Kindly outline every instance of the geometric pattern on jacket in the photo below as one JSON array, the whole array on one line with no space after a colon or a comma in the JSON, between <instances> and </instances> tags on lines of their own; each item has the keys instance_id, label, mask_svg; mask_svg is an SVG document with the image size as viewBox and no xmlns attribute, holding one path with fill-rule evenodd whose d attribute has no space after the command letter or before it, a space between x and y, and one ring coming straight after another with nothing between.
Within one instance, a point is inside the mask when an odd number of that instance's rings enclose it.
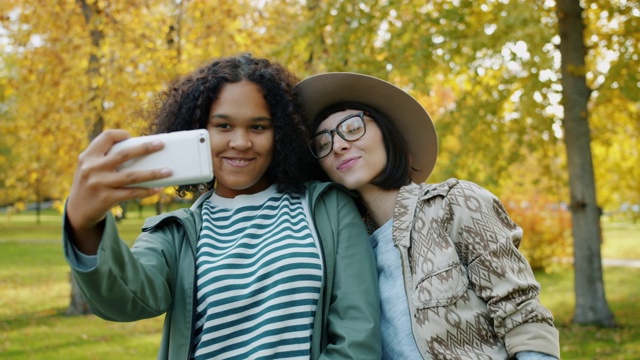
<instances>
[{"instance_id":1,"label":"geometric pattern on jacket","mask_svg":"<svg viewBox=\"0 0 640 360\"><path fill-rule=\"evenodd\" d=\"M540 304L538 296L540 289L529 264L517 248L522 238L522 229L511 220L500 201L489 191L471 182L451 179L439 184L410 184L400 189L395 209L392 234L394 243L400 252L403 267L404 279L416 342L425 359L505 359L522 350L538 351L559 357L559 337L550 311Z\"/></svg>"}]
</instances>

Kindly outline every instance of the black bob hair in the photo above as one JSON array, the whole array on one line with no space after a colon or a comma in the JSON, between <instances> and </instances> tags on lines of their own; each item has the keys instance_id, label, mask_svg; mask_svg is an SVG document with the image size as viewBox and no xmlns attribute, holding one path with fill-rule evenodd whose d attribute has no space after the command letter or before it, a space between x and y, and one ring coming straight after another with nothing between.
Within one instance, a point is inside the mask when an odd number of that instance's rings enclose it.
<instances>
[{"instance_id":1,"label":"black bob hair","mask_svg":"<svg viewBox=\"0 0 640 360\"><path fill-rule=\"evenodd\" d=\"M275 148L272 161L264 175L277 186L278 191L293 194L300 194L304 191L305 183L308 179L312 156L303 150L307 144L309 136L302 116L303 112L298 90L293 87L298 81L297 77L278 63L273 63L266 59L254 57L250 54L241 54L236 56L217 59L184 76L176 78L169 84L167 89L158 94L153 107L145 115L150 121L150 132L154 134L206 128L209 120L210 110L224 85L228 83L234 83L246 80L256 84L261 88L273 122ZM197 193L214 189L215 177L210 183L185 185L177 188L178 195L184 196L188 193Z\"/></svg>"},{"instance_id":2,"label":"black bob hair","mask_svg":"<svg viewBox=\"0 0 640 360\"><path fill-rule=\"evenodd\" d=\"M328 107L321 111L314 119L312 133L315 133L319 124L332 114L347 110L358 110L363 111L365 115L373 119L380 129L382 133L383 141L387 156L387 160L386 165L382 172L373 179L371 183L384 189L398 189L411 182L411 170L409 153L407 144L403 137L397 128L386 115L369 106L353 102L342 102ZM325 173L314 175L322 180L329 180Z\"/></svg>"}]
</instances>

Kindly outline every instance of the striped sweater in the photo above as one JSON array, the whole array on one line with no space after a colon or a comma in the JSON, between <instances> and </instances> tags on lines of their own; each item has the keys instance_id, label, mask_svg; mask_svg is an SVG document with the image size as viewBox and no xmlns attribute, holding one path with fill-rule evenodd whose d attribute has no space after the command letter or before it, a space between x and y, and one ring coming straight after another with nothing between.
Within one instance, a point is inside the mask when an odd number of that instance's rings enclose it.
<instances>
[{"instance_id":1,"label":"striped sweater","mask_svg":"<svg viewBox=\"0 0 640 360\"><path fill-rule=\"evenodd\" d=\"M278 193L273 186L261 193L250 195L241 195L231 199L214 196L203 206L203 225L197 249L196 268L197 294L196 334L194 343L196 359L224 358L229 359L283 358L294 359L309 358L312 327L322 280L322 267L319 252L309 219L301 198Z\"/></svg>"}]
</instances>

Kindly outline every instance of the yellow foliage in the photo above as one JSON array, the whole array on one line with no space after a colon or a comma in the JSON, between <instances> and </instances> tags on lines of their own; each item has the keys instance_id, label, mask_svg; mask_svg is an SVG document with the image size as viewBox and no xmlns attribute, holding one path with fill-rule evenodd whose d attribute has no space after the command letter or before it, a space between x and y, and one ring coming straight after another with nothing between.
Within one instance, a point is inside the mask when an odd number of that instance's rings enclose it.
<instances>
[{"instance_id":1,"label":"yellow foliage","mask_svg":"<svg viewBox=\"0 0 640 360\"><path fill-rule=\"evenodd\" d=\"M17 202L13 204L12 208L14 212L18 213L26 210L27 207L25 202Z\"/></svg>"},{"instance_id":2,"label":"yellow foliage","mask_svg":"<svg viewBox=\"0 0 640 360\"><path fill-rule=\"evenodd\" d=\"M111 208L111 214L117 219L122 218L123 214L123 210L121 206L119 205L115 205L115 206Z\"/></svg>"},{"instance_id":3,"label":"yellow foliage","mask_svg":"<svg viewBox=\"0 0 640 360\"><path fill-rule=\"evenodd\" d=\"M140 200L140 204L144 206L152 205L153 204L154 204L161 200L160 199L161 195L160 194L157 194L150 196Z\"/></svg>"},{"instance_id":4,"label":"yellow foliage","mask_svg":"<svg viewBox=\"0 0 640 360\"><path fill-rule=\"evenodd\" d=\"M572 256L571 228L571 218L569 212L543 195L535 195L519 201L504 201L505 206L510 216L523 230L523 238L519 249L527 259L534 270L543 270L549 272L561 266L563 260Z\"/></svg>"},{"instance_id":5,"label":"yellow foliage","mask_svg":"<svg viewBox=\"0 0 640 360\"><path fill-rule=\"evenodd\" d=\"M502 182L526 178L542 182L565 182L563 152L554 141L552 123L559 124L561 119L545 110L557 106L559 80L540 74L556 72L557 53L547 50L557 29L553 24L553 7L540 6L537 2L504 2L478 1L476 6L458 6L446 1L430 2L428 6L418 2L408 2L400 9L395 2L368 3L276 0L264 1L108 1L2 0L0 6L0 29L4 29L0 75L1 124L0 167L0 202L9 203L18 200L36 201L35 196L60 199L68 193L78 155L94 135L105 128L123 128L138 136L147 127L136 114L171 79L215 57L247 51L276 60L302 77L324 71L359 71L390 80L412 93L433 117L440 136L440 154L432 180L438 181L453 176L476 181L492 190L502 188ZM590 5L584 15L592 43L584 70L595 90L589 100L589 119L599 200L605 210L617 209L624 202L640 198L638 155L640 151L640 133L637 77L631 69L639 68L637 37L629 23L635 21L629 1ZM525 172L514 173L514 165L526 161ZM169 202L173 194L146 202ZM83 3L92 14L85 18ZM524 44L518 53L514 44ZM617 24L615 33L607 26Z\"/></svg>"},{"instance_id":6,"label":"yellow foliage","mask_svg":"<svg viewBox=\"0 0 640 360\"><path fill-rule=\"evenodd\" d=\"M64 212L64 202L59 200L57 200L52 203L52 208L61 214Z\"/></svg>"}]
</instances>

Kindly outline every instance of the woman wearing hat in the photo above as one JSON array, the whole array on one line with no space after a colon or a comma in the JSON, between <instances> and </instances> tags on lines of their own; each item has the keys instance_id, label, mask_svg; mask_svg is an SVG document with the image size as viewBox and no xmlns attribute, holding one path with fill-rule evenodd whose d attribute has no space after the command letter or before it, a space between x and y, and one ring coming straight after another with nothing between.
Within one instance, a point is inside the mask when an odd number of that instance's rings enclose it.
<instances>
[{"instance_id":1,"label":"woman wearing hat","mask_svg":"<svg viewBox=\"0 0 640 360\"><path fill-rule=\"evenodd\" d=\"M371 232L370 241L377 257L381 300L384 359L508 359L559 359L559 338L551 312L539 303L540 288L527 261L517 249L522 237L522 229L510 219L500 201L489 191L471 182L453 179L437 184L424 184L435 164L437 153L437 137L432 121L422 106L406 92L387 82L365 75L353 73L326 73L307 78L298 84L312 127L311 153L318 159L322 170L332 180L358 192L361 213Z\"/></svg>"}]
</instances>

